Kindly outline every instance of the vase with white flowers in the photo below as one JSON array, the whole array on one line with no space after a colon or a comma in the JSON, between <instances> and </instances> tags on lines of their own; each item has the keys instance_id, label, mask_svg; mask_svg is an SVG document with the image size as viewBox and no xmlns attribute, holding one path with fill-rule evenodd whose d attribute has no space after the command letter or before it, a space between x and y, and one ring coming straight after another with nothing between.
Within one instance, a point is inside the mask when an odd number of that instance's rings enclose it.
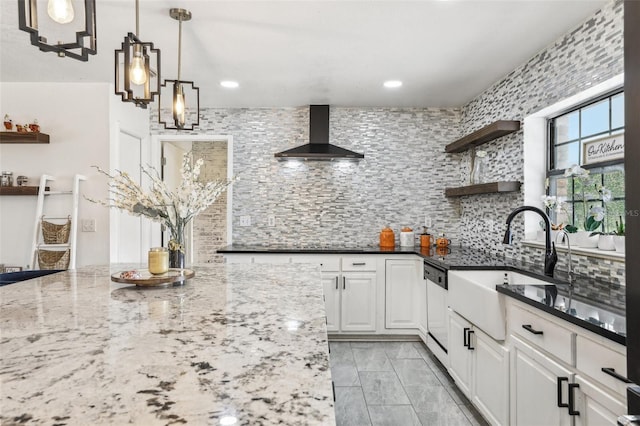
<instances>
[{"instance_id":1,"label":"vase with white flowers","mask_svg":"<svg viewBox=\"0 0 640 426\"><path fill-rule=\"evenodd\" d=\"M125 211L132 215L144 217L164 225L170 234L168 248L170 253L168 265L172 268L185 268L185 230L190 221L196 216L214 203L234 180L220 180L203 183L198 180L203 162L202 158L192 163L192 154L188 152L183 155L180 172L182 180L176 190L171 190L163 180L157 170L151 166L141 167L142 172L151 180L150 191L145 191L128 173L117 170L114 176L96 166L97 170L109 178L109 192L110 196L108 200L87 200L109 207Z\"/></svg>"},{"instance_id":2,"label":"vase with white flowers","mask_svg":"<svg viewBox=\"0 0 640 426\"><path fill-rule=\"evenodd\" d=\"M577 165L573 165L564 171L564 177L570 177L574 182L574 188L576 179L579 183L583 214L583 230L576 232L576 245L580 247L591 248L598 247L599 235L594 233L601 227L605 216L605 211L603 205L588 206L588 200L586 194L586 188L591 187L592 184L589 171ZM611 192L605 189L605 192L600 192L600 195L604 198L607 192L609 195L609 201Z\"/></svg>"}]
</instances>

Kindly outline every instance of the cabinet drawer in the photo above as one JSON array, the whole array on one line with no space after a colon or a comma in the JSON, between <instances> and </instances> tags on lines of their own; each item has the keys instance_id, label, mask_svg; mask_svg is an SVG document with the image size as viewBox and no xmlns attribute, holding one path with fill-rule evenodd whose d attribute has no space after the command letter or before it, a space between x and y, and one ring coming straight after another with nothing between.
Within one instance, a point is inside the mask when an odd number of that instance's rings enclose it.
<instances>
[{"instance_id":1,"label":"cabinet drawer","mask_svg":"<svg viewBox=\"0 0 640 426\"><path fill-rule=\"evenodd\" d=\"M575 334L569 330L534 313L530 312L515 305L509 304L507 313L510 333L519 335L529 342L543 349L563 361L574 366L573 347L573 343L575 338Z\"/></svg>"},{"instance_id":2,"label":"cabinet drawer","mask_svg":"<svg viewBox=\"0 0 640 426\"><path fill-rule=\"evenodd\" d=\"M342 271L376 271L376 263L374 258L368 257L344 256L342 259Z\"/></svg>"},{"instance_id":3,"label":"cabinet drawer","mask_svg":"<svg viewBox=\"0 0 640 426\"><path fill-rule=\"evenodd\" d=\"M292 263L307 263L320 265L321 271L325 272L329 271L334 272L340 271L340 256L330 256L316 255L312 254L308 255L304 255L294 255L291 259Z\"/></svg>"},{"instance_id":4,"label":"cabinet drawer","mask_svg":"<svg viewBox=\"0 0 640 426\"><path fill-rule=\"evenodd\" d=\"M600 343L580 335L576 337L576 366L579 371L614 390L621 395L625 395L628 384L602 371L602 368L613 369L612 373L614 373L626 378L627 373L626 356L622 353L611 348L616 343L606 342Z\"/></svg>"}]
</instances>

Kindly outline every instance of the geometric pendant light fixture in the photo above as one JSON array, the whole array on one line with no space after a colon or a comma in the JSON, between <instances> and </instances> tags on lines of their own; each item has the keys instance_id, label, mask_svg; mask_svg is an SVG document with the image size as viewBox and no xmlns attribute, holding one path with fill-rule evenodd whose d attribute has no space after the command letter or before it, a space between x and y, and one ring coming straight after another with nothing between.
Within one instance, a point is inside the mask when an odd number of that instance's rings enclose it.
<instances>
[{"instance_id":1,"label":"geometric pendant light fixture","mask_svg":"<svg viewBox=\"0 0 640 426\"><path fill-rule=\"evenodd\" d=\"M164 80L161 89L165 89L164 104L163 103L162 91L159 97L159 106L158 119L160 124L163 124L165 129L188 130L193 130L195 126L199 126L199 88L195 86L193 81L185 81L181 79L181 56L182 34L182 22L191 20L192 14L187 10L173 7L170 11L170 16L174 19L179 21L178 50L178 68L177 79L173 80L169 79ZM172 100L169 106L168 99ZM166 96L171 92L171 96ZM196 119L192 119L194 115Z\"/></svg>"},{"instance_id":2,"label":"geometric pendant light fixture","mask_svg":"<svg viewBox=\"0 0 640 426\"><path fill-rule=\"evenodd\" d=\"M139 39L139 0L136 0L136 34L128 33L125 37L120 49L115 51L115 93L121 96L123 102L133 102L136 106L146 109L148 104L153 101L155 96L159 94L160 86L160 50L155 48L152 42L144 42Z\"/></svg>"},{"instance_id":3,"label":"geometric pendant light fixture","mask_svg":"<svg viewBox=\"0 0 640 426\"><path fill-rule=\"evenodd\" d=\"M19 24L19 29L29 33L31 44L46 52L56 52L59 57L68 57L82 61L87 61L89 54L95 55L97 51L96 34L95 0L75 1L76 9L70 0L48 0L46 16L42 10L40 17L36 0L18 0ZM65 37L66 41L58 40Z\"/></svg>"}]
</instances>

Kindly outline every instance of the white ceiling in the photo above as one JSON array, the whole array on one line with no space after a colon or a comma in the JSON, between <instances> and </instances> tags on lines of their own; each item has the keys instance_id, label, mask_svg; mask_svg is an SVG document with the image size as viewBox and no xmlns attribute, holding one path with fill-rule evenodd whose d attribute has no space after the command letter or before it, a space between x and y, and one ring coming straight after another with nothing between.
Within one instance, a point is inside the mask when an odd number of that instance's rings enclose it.
<instances>
[{"instance_id":1,"label":"white ceiling","mask_svg":"<svg viewBox=\"0 0 640 426\"><path fill-rule=\"evenodd\" d=\"M169 17L168 10L173 7L185 8L193 12L193 19L183 24L182 79L193 80L200 88L201 106L234 107L298 106L325 103L338 106L394 106L439 107L462 106L495 82L580 23L605 4L608 0L556 0L342 1L285 1L141 0L140 39L153 42L162 52L162 78L177 78L177 54L178 22ZM97 0L98 54L83 62L42 52L30 44L28 34L18 29L17 0L0 0L1 24L0 82L112 82L114 77L114 54L127 32L135 32L135 0ZM405 84L399 89L384 89L382 82L389 79L401 79ZM226 79L239 81L240 87L233 90L221 88L219 82Z\"/></svg>"}]
</instances>

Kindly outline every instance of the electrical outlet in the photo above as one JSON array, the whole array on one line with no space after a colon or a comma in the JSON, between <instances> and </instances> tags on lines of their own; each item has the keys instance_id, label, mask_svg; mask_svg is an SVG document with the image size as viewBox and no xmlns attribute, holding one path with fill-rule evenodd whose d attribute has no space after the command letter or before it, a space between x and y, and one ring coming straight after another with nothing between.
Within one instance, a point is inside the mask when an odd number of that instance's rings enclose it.
<instances>
[{"instance_id":1,"label":"electrical outlet","mask_svg":"<svg viewBox=\"0 0 640 426\"><path fill-rule=\"evenodd\" d=\"M83 219L81 223L82 231L83 232L96 232L96 219Z\"/></svg>"},{"instance_id":2,"label":"electrical outlet","mask_svg":"<svg viewBox=\"0 0 640 426\"><path fill-rule=\"evenodd\" d=\"M268 219L268 226L270 227L274 227L276 225L276 221L275 216L269 216Z\"/></svg>"},{"instance_id":3,"label":"electrical outlet","mask_svg":"<svg viewBox=\"0 0 640 426\"><path fill-rule=\"evenodd\" d=\"M425 226L428 228L430 228L432 226L432 222L430 217L429 216L425 216L424 225Z\"/></svg>"},{"instance_id":4,"label":"electrical outlet","mask_svg":"<svg viewBox=\"0 0 640 426\"><path fill-rule=\"evenodd\" d=\"M240 226L243 227L247 227L251 226L251 218L249 215L245 215L240 217Z\"/></svg>"}]
</instances>

